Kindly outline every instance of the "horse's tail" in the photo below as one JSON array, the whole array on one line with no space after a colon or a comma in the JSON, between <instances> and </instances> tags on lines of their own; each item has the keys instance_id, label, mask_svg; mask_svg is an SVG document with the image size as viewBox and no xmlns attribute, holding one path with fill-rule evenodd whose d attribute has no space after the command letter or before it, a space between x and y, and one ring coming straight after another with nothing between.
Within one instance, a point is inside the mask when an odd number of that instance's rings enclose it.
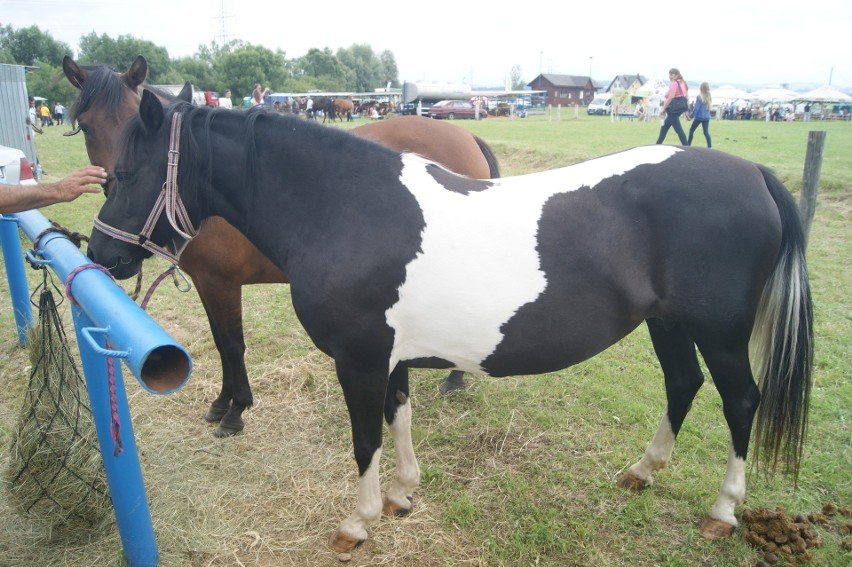
<instances>
[{"instance_id":1,"label":"horse's tail","mask_svg":"<svg viewBox=\"0 0 852 567\"><path fill-rule=\"evenodd\" d=\"M489 166L491 180L500 177L499 165L496 157L489 145L483 140L476 136L473 136L476 142L484 156Z\"/></svg>"},{"instance_id":2,"label":"horse's tail","mask_svg":"<svg viewBox=\"0 0 852 567\"><path fill-rule=\"evenodd\" d=\"M782 231L781 248L774 268L763 290L752 335L752 342L756 374L759 380L761 395L755 428L755 463L767 466L769 472L774 472L780 457L785 464L785 471L797 478L807 429L809 399L812 381L813 347L813 318L811 296L805 260L806 240L799 209L785 186L768 170L761 167L761 171L781 217Z\"/></svg>"}]
</instances>

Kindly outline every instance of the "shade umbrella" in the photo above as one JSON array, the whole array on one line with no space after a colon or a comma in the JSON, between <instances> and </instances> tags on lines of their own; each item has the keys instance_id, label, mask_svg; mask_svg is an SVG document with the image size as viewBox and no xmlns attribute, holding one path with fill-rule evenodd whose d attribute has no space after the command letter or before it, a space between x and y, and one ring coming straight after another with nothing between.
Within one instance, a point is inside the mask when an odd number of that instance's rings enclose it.
<instances>
[{"instance_id":1,"label":"shade umbrella","mask_svg":"<svg viewBox=\"0 0 852 567\"><path fill-rule=\"evenodd\" d=\"M852 96L849 95L829 85L825 85L811 91L799 94L794 100L801 102L822 103L848 103L852 102Z\"/></svg>"}]
</instances>

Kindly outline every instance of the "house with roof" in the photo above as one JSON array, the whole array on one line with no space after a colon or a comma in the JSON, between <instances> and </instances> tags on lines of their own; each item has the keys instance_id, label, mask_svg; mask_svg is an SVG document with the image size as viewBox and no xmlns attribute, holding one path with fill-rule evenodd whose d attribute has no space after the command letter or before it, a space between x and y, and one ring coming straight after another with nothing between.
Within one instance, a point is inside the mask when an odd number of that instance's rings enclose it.
<instances>
[{"instance_id":1,"label":"house with roof","mask_svg":"<svg viewBox=\"0 0 852 567\"><path fill-rule=\"evenodd\" d=\"M615 89L620 89L627 90L632 92L636 90L647 82L647 79L643 76L639 74L622 74L615 77L606 89L605 92L611 93Z\"/></svg>"},{"instance_id":2,"label":"house with roof","mask_svg":"<svg viewBox=\"0 0 852 567\"><path fill-rule=\"evenodd\" d=\"M600 85L596 83L588 76L581 76L557 74L541 74L526 85L533 90L539 90L546 91L546 103L555 107L559 105L566 107L578 105L587 105L593 98Z\"/></svg>"}]
</instances>

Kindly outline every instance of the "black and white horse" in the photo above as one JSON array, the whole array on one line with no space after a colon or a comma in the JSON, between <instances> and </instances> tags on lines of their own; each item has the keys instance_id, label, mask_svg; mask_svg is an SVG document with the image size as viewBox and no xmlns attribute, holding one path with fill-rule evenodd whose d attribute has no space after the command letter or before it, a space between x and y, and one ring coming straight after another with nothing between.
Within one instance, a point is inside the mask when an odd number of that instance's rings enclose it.
<instances>
[{"instance_id":1,"label":"black and white horse","mask_svg":"<svg viewBox=\"0 0 852 567\"><path fill-rule=\"evenodd\" d=\"M419 475L410 434L409 367L450 368L499 376L555 371L594 356L646 322L664 374L668 407L646 453L619 482L635 489L651 483L653 473L666 465L690 404L703 381L695 347L699 350L721 396L731 439L728 467L719 495L700 531L709 538L727 535L736 527L735 507L745 498L745 463L755 413L758 456L772 469L780 458L797 474L806 429L812 355L812 317L801 224L796 204L781 183L765 168L714 150L665 146L641 147L549 172L486 181L459 177L437 165L307 121L266 113L231 113L179 103L167 108L145 91L138 113L125 127L116 170L117 181L98 216L88 255L120 278L132 277L152 250L181 247L208 216L224 217L290 277L294 310L316 346L333 358L351 418L355 456L360 474L357 505L331 539L335 550L348 550L367 537L367 528L382 515L408 512ZM396 476L382 501L378 472L382 446L382 415L387 420L396 451ZM749 340L755 347L756 386L750 362Z\"/></svg>"}]
</instances>

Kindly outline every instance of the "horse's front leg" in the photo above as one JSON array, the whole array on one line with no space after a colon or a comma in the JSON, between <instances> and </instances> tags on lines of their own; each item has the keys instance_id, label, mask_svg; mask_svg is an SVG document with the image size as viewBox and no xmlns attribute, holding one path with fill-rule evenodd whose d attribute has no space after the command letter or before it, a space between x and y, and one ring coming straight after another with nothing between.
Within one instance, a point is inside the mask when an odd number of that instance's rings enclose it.
<instances>
[{"instance_id":1,"label":"horse's front leg","mask_svg":"<svg viewBox=\"0 0 852 567\"><path fill-rule=\"evenodd\" d=\"M411 509L414 491L419 484L420 474L419 467L414 452L411 431L412 410L410 400L408 377L408 368L398 364L396 369L391 373L385 400L385 417L394 443L396 462L396 475L386 494L383 505L383 510L386 515L393 516L406 515Z\"/></svg>"},{"instance_id":2,"label":"horse's front leg","mask_svg":"<svg viewBox=\"0 0 852 567\"><path fill-rule=\"evenodd\" d=\"M350 551L368 537L367 528L380 519L382 511L382 501L379 474L379 468L382 449L382 415L388 381L387 369L366 371L359 365L343 361L336 356L337 374L343 390L351 421L355 459L359 470L357 503L354 511L338 528L331 536L330 545L337 552L341 553Z\"/></svg>"},{"instance_id":3,"label":"horse's front leg","mask_svg":"<svg viewBox=\"0 0 852 567\"><path fill-rule=\"evenodd\" d=\"M241 416L244 410L253 404L253 397L250 387L245 364L245 345L242 321L241 284L222 280L213 275L201 274L192 278L205 310L222 365L222 387L219 395L212 403L205 417L208 422L220 422L213 434L217 437L225 437L237 434L245 427Z\"/></svg>"}]
</instances>

